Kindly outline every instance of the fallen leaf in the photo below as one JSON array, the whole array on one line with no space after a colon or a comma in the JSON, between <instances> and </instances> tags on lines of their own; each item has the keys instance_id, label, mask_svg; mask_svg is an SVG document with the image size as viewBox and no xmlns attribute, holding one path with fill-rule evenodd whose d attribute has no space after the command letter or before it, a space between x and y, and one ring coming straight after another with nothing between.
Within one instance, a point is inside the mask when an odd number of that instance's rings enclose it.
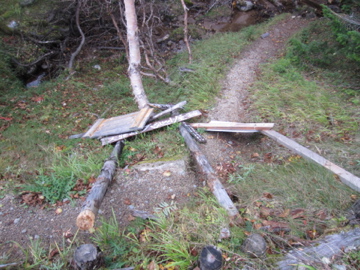
<instances>
[{"instance_id":1,"label":"fallen leaf","mask_svg":"<svg viewBox=\"0 0 360 270\"><path fill-rule=\"evenodd\" d=\"M277 216L283 218L284 218L289 216L290 212L290 209L285 209L282 213Z\"/></svg>"},{"instance_id":2,"label":"fallen leaf","mask_svg":"<svg viewBox=\"0 0 360 270\"><path fill-rule=\"evenodd\" d=\"M265 192L264 191L263 195L265 198L272 199L273 197L271 193Z\"/></svg>"},{"instance_id":3,"label":"fallen leaf","mask_svg":"<svg viewBox=\"0 0 360 270\"><path fill-rule=\"evenodd\" d=\"M172 194L170 198L173 200L175 199L176 195L177 194Z\"/></svg>"},{"instance_id":4,"label":"fallen leaf","mask_svg":"<svg viewBox=\"0 0 360 270\"><path fill-rule=\"evenodd\" d=\"M291 217L294 219L300 218L304 218L305 217L304 212L305 214L305 210L303 209L298 208L300 209L295 209L291 211Z\"/></svg>"},{"instance_id":5,"label":"fallen leaf","mask_svg":"<svg viewBox=\"0 0 360 270\"><path fill-rule=\"evenodd\" d=\"M167 177L171 176L171 171L169 170L165 170L167 171L163 172L163 176Z\"/></svg>"},{"instance_id":6,"label":"fallen leaf","mask_svg":"<svg viewBox=\"0 0 360 270\"><path fill-rule=\"evenodd\" d=\"M32 97L31 100L35 102L40 103L44 100L44 97L42 96L35 96L37 97Z\"/></svg>"},{"instance_id":7,"label":"fallen leaf","mask_svg":"<svg viewBox=\"0 0 360 270\"><path fill-rule=\"evenodd\" d=\"M1 117L0 115L0 119L3 120L8 121L10 121L14 118L8 117Z\"/></svg>"},{"instance_id":8,"label":"fallen leaf","mask_svg":"<svg viewBox=\"0 0 360 270\"><path fill-rule=\"evenodd\" d=\"M257 153L253 153L251 156L251 158L259 158L259 154Z\"/></svg>"},{"instance_id":9,"label":"fallen leaf","mask_svg":"<svg viewBox=\"0 0 360 270\"><path fill-rule=\"evenodd\" d=\"M132 221L136 219L133 215L129 215L127 219L128 221Z\"/></svg>"},{"instance_id":10,"label":"fallen leaf","mask_svg":"<svg viewBox=\"0 0 360 270\"><path fill-rule=\"evenodd\" d=\"M60 214L64 211L60 208L57 208L55 212L58 216Z\"/></svg>"},{"instance_id":11,"label":"fallen leaf","mask_svg":"<svg viewBox=\"0 0 360 270\"><path fill-rule=\"evenodd\" d=\"M154 259L153 261L151 261L149 265L147 267L148 270L158 270L159 268L159 266L155 263Z\"/></svg>"},{"instance_id":12,"label":"fallen leaf","mask_svg":"<svg viewBox=\"0 0 360 270\"><path fill-rule=\"evenodd\" d=\"M59 250L56 248L55 248L51 250L48 256L49 261L50 260L55 256L58 254L59 254Z\"/></svg>"},{"instance_id":13,"label":"fallen leaf","mask_svg":"<svg viewBox=\"0 0 360 270\"><path fill-rule=\"evenodd\" d=\"M274 211L273 209L266 207L261 207L260 210L260 217L264 219L268 219L266 218L270 216L273 215Z\"/></svg>"},{"instance_id":14,"label":"fallen leaf","mask_svg":"<svg viewBox=\"0 0 360 270\"><path fill-rule=\"evenodd\" d=\"M131 200L129 198L125 198L124 200L124 204L129 205L131 205Z\"/></svg>"}]
</instances>

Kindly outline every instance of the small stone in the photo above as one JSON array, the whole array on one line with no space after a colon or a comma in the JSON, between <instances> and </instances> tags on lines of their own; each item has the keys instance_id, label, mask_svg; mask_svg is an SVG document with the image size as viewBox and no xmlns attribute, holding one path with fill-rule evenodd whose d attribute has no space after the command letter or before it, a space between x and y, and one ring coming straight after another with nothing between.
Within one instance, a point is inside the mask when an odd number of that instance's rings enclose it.
<instances>
[{"instance_id":1,"label":"small stone","mask_svg":"<svg viewBox=\"0 0 360 270\"><path fill-rule=\"evenodd\" d=\"M34 238L35 239L39 239L41 237L39 235L35 235Z\"/></svg>"},{"instance_id":2,"label":"small stone","mask_svg":"<svg viewBox=\"0 0 360 270\"><path fill-rule=\"evenodd\" d=\"M25 229L20 232L24 234L28 231L26 229Z\"/></svg>"},{"instance_id":3,"label":"small stone","mask_svg":"<svg viewBox=\"0 0 360 270\"><path fill-rule=\"evenodd\" d=\"M249 256L254 257L260 257L264 256L266 251L267 247L266 243L263 237L259 234L251 234L244 242L241 248L242 248L243 252L247 253Z\"/></svg>"},{"instance_id":4,"label":"small stone","mask_svg":"<svg viewBox=\"0 0 360 270\"><path fill-rule=\"evenodd\" d=\"M101 66L99 65L94 65L93 68L99 70L101 70Z\"/></svg>"},{"instance_id":5,"label":"small stone","mask_svg":"<svg viewBox=\"0 0 360 270\"><path fill-rule=\"evenodd\" d=\"M336 270L346 270L347 269L345 265L332 264L332 268Z\"/></svg>"},{"instance_id":6,"label":"small stone","mask_svg":"<svg viewBox=\"0 0 360 270\"><path fill-rule=\"evenodd\" d=\"M20 220L20 218L16 218L14 221L14 224L18 224Z\"/></svg>"}]
</instances>

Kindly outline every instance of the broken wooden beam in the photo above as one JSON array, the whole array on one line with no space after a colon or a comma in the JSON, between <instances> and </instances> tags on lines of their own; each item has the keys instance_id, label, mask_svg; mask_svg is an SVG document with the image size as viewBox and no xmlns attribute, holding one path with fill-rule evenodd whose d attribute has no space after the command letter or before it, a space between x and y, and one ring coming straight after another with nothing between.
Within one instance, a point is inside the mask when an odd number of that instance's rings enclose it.
<instances>
[{"instance_id":1,"label":"broken wooden beam","mask_svg":"<svg viewBox=\"0 0 360 270\"><path fill-rule=\"evenodd\" d=\"M173 124L179 122L195 117L200 116L201 112L197 110L193 111L191 111L187 113L171 117L166 119L151 123L145 126L146 127L142 130L118 135L114 136L106 137L101 139L102 145L104 145L116 142L127 138L133 136L150 131Z\"/></svg>"},{"instance_id":2,"label":"broken wooden beam","mask_svg":"<svg viewBox=\"0 0 360 270\"><path fill-rule=\"evenodd\" d=\"M360 192L360 178L354 175L342 168L321 156L314 152L302 146L294 141L279 133L273 130L263 130L262 133L267 136L273 139L280 144L292 150L303 157L316 163L324 167L329 170L333 173L337 175L343 183L347 185L351 188L359 192Z\"/></svg>"},{"instance_id":3,"label":"broken wooden beam","mask_svg":"<svg viewBox=\"0 0 360 270\"><path fill-rule=\"evenodd\" d=\"M242 220L238 211L235 206L231 200L224 187L216 175L215 171L213 169L205 156L201 151L197 144L183 125L180 125L180 132L184 139L190 151L198 166L198 171L199 169L200 174L204 176L207 182L207 184L221 206L226 209L230 217L234 222L238 223L242 223Z\"/></svg>"},{"instance_id":4,"label":"broken wooden beam","mask_svg":"<svg viewBox=\"0 0 360 270\"><path fill-rule=\"evenodd\" d=\"M108 187L112 180L114 176L117 165L118 159L122 151L124 145L123 141L118 141L115 145L109 159L105 161L100 174L97 178L88 195L84 203L83 203L81 211L77 218L76 223L79 229L84 230L89 230L93 228L97 214L103 199Z\"/></svg>"},{"instance_id":5,"label":"broken wooden beam","mask_svg":"<svg viewBox=\"0 0 360 270\"><path fill-rule=\"evenodd\" d=\"M234 122L216 121L212 121L208 123L194 123L190 124L192 127L197 128L202 128L208 131L230 132L240 132L245 133L254 132L258 132L262 130L269 130L273 128L274 124L275 123L242 123Z\"/></svg>"},{"instance_id":6,"label":"broken wooden beam","mask_svg":"<svg viewBox=\"0 0 360 270\"><path fill-rule=\"evenodd\" d=\"M179 109L184 107L182 106L185 106L187 102L185 101L183 101L175 105L171 106L170 107L155 115L149 118L148 122L152 121L156 119L160 118L160 117L172 112L173 111Z\"/></svg>"}]
</instances>

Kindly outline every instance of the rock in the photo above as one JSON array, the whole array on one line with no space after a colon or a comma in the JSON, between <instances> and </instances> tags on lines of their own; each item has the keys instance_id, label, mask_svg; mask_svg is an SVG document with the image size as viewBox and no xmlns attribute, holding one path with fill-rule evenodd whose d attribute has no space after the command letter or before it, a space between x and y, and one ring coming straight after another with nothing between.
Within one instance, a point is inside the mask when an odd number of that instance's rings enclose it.
<instances>
[{"instance_id":1,"label":"rock","mask_svg":"<svg viewBox=\"0 0 360 270\"><path fill-rule=\"evenodd\" d=\"M36 1L34 0L23 0L19 2L20 6L27 6L31 5Z\"/></svg>"},{"instance_id":2,"label":"rock","mask_svg":"<svg viewBox=\"0 0 360 270\"><path fill-rule=\"evenodd\" d=\"M20 218L16 218L14 221L14 224L18 224L20 220Z\"/></svg>"},{"instance_id":3,"label":"rock","mask_svg":"<svg viewBox=\"0 0 360 270\"><path fill-rule=\"evenodd\" d=\"M20 232L23 234L24 234L28 231L25 229Z\"/></svg>"},{"instance_id":4,"label":"rock","mask_svg":"<svg viewBox=\"0 0 360 270\"><path fill-rule=\"evenodd\" d=\"M254 6L253 2L249 1L239 0L237 0L236 3L237 10L238 9L242 11L246 11L244 12L251 10Z\"/></svg>"},{"instance_id":5,"label":"rock","mask_svg":"<svg viewBox=\"0 0 360 270\"><path fill-rule=\"evenodd\" d=\"M348 213L347 217L350 225L355 225L360 224L360 199L358 199L350 208L348 211Z\"/></svg>"},{"instance_id":6,"label":"rock","mask_svg":"<svg viewBox=\"0 0 360 270\"><path fill-rule=\"evenodd\" d=\"M263 257L265 254L267 247L266 243L263 237L259 234L251 234L244 242L241 248L243 250L242 251L246 253L252 257Z\"/></svg>"},{"instance_id":7,"label":"rock","mask_svg":"<svg viewBox=\"0 0 360 270\"><path fill-rule=\"evenodd\" d=\"M92 244L84 244L76 248L74 255L74 260L75 268L80 270L97 269L98 269L103 266L104 262L103 254L99 248Z\"/></svg>"},{"instance_id":8,"label":"rock","mask_svg":"<svg viewBox=\"0 0 360 270\"><path fill-rule=\"evenodd\" d=\"M222 266L222 256L221 252L217 247L213 246L206 246L202 249L199 260L200 264L200 270L220 270Z\"/></svg>"}]
</instances>

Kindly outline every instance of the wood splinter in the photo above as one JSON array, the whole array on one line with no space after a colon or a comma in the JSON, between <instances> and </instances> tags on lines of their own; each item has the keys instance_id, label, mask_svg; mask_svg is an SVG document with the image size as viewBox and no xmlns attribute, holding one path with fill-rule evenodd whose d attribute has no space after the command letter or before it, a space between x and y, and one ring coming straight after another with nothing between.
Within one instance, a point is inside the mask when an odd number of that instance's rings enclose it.
<instances>
[{"instance_id":1,"label":"wood splinter","mask_svg":"<svg viewBox=\"0 0 360 270\"><path fill-rule=\"evenodd\" d=\"M77 218L76 223L77 227L82 230L91 230L94 226L95 220L102 201L109 185L113 179L117 165L117 161L120 155L124 145L123 141L118 141L115 146L111 154L109 159L105 161L100 174L96 180L89 193L86 200L83 204L82 209L80 213Z\"/></svg>"}]
</instances>

